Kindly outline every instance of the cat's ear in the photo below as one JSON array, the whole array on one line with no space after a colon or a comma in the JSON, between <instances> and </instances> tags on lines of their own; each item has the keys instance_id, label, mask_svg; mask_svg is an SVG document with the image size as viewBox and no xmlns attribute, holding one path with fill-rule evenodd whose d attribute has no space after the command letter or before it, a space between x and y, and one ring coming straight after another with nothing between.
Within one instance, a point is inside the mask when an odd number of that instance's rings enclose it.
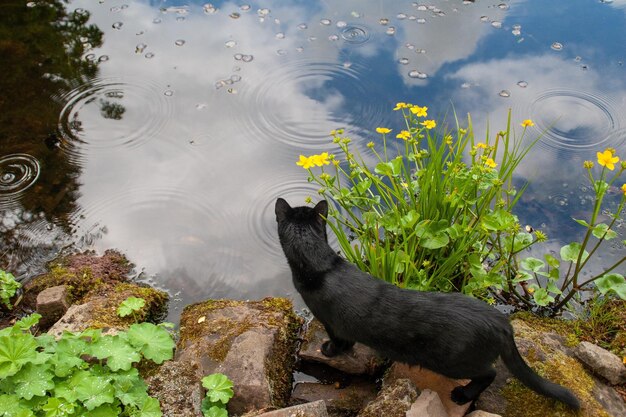
<instances>
[{"instance_id":1,"label":"cat's ear","mask_svg":"<svg viewBox=\"0 0 626 417\"><path fill-rule=\"evenodd\" d=\"M326 200L320 200L322 201L318 202L314 208L315 213L322 217L324 221L328 216L328 204Z\"/></svg>"},{"instance_id":2,"label":"cat's ear","mask_svg":"<svg viewBox=\"0 0 626 417\"><path fill-rule=\"evenodd\" d=\"M291 206L287 203L287 201L281 198L278 198L275 205L275 210L276 218L277 222L285 219L288 213L292 210Z\"/></svg>"}]
</instances>

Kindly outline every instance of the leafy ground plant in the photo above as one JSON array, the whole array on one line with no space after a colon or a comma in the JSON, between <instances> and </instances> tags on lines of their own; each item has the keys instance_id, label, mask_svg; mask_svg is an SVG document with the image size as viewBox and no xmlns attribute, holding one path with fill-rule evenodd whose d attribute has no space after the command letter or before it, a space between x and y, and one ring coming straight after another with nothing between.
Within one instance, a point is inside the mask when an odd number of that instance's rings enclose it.
<instances>
[{"instance_id":1,"label":"leafy ground plant","mask_svg":"<svg viewBox=\"0 0 626 417\"><path fill-rule=\"evenodd\" d=\"M524 291L516 294L517 298L526 303L533 302L537 305L547 307L555 313L567 306L568 302L585 290L593 290L592 283L600 293L620 296L621 300L626 300L626 280L622 274L617 272L626 260L626 256L622 256L611 265L603 265L603 270L599 272L588 271L589 260L601 247L604 242L616 239L618 235L614 228L623 211L626 200L626 184L622 184L619 188L615 185L618 179L626 169L626 161L621 162L614 149L610 148L596 154L598 164L601 168L598 175L593 161L584 161L584 167L587 171L589 181L594 191L594 204L590 220L573 219L586 229L581 242L572 242L560 248L559 257L548 254L544 254L544 260L531 257L524 258L520 264L521 268L513 281L521 283ZM621 195L620 200L612 211L605 209L607 193L610 189L616 189ZM605 212L608 222L600 221L600 214ZM613 175L608 174L616 169L616 163L618 168ZM620 243L626 246L626 239Z\"/></svg>"},{"instance_id":2,"label":"leafy ground plant","mask_svg":"<svg viewBox=\"0 0 626 417\"><path fill-rule=\"evenodd\" d=\"M22 285L14 279L16 278L10 273L0 269L0 300L8 309L12 309L11 298L15 295L17 291Z\"/></svg>"},{"instance_id":3,"label":"leafy ground plant","mask_svg":"<svg viewBox=\"0 0 626 417\"><path fill-rule=\"evenodd\" d=\"M137 321L136 317L135 312L140 311L145 305L145 299L136 297L129 297L123 301L117 309L117 313L119 317L126 317L132 314L135 321Z\"/></svg>"},{"instance_id":4,"label":"leafy ground plant","mask_svg":"<svg viewBox=\"0 0 626 417\"><path fill-rule=\"evenodd\" d=\"M233 385L232 381L225 375L220 373L216 373L203 377L202 386L207 390L206 395L202 402L202 412L205 417L228 417L226 406L229 400L233 397L234 393L232 389Z\"/></svg>"},{"instance_id":5,"label":"leafy ground plant","mask_svg":"<svg viewBox=\"0 0 626 417\"><path fill-rule=\"evenodd\" d=\"M120 331L116 336L102 335L100 330L89 329L80 333L65 332L59 340L47 334L34 336L29 329L39 321L40 315L34 314L16 322L14 326L0 330L0 416L13 417L45 416L50 417L75 416L98 417L158 417L162 415L158 400L147 395L146 385L134 365L146 358L158 364L173 357L174 343L170 334L161 326L148 323L134 324L126 331Z\"/></svg>"},{"instance_id":6,"label":"leafy ground plant","mask_svg":"<svg viewBox=\"0 0 626 417\"><path fill-rule=\"evenodd\" d=\"M301 155L297 164L309 171L309 180L322 186L318 193L337 204L331 206L328 223L337 237L344 256L363 270L401 287L423 290L458 291L487 297L489 288L502 288L506 282L506 274L511 268L511 257L494 255L493 248L498 242L515 241L513 252L518 253L543 236L522 240L515 237L521 228L516 217L511 212L524 188L517 190L513 184L514 170L532 146L521 147L523 137L516 140L512 132L510 114L505 129L492 136L488 130L485 140L480 142L475 139L470 116L464 129L456 119L456 130L438 133L436 120L427 119L427 107L398 102L394 110L401 111L405 122L405 129L394 135L391 129L380 127L376 129L382 143L382 152L375 151L377 147L372 141L367 145L373 156L373 163L352 152L351 139L344 137L341 130L331 132L333 142L340 147L341 154ZM523 122L524 134L533 121L528 120ZM321 167L321 172L313 172L312 167Z\"/></svg>"}]
</instances>

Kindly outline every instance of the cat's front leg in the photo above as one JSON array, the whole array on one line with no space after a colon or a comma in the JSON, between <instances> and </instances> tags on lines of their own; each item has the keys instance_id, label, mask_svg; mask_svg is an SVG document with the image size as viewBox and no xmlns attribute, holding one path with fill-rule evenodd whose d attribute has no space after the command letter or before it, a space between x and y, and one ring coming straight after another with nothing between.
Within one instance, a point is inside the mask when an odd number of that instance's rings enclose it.
<instances>
[{"instance_id":1,"label":"cat's front leg","mask_svg":"<svg viewBox=\"0 0 626 417\"><path fill-rule=\"evenodd\" d=\"M332 357L342 353L348 350L353 346L355 342L339 338L336 336L330 327L325 325L325 328L330 338L330 339L322 344L321 349L322 354L328 357Z\"/></svg>"}]
</instances>

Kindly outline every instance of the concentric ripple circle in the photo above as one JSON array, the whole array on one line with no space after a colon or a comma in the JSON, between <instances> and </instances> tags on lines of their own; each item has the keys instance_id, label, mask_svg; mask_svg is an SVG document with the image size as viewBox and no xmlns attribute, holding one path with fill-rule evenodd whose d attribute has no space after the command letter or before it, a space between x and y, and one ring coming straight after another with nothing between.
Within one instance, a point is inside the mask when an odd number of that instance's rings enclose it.
<instances>
[{"instance_id":1,"label":"concentric ripple circle","mask_svg":"<svg viewBox=\"0 0 626 417\"><path fill-rule=\"evenodd\" d=\"M32 186L38 179L40 172L40 168L38 160L30 155L26 154L12 154L0 157L0 197L3 199L20 193Z\"/></svg>"},{"instance_id":2,"label":"concentric ripple circle","mask_svg":"<svg viewBox=\"0 0 626 417\"><path fill-rule=\"evenodd\" d=\"M543 93L531 103L530 112L531 118L537 124L537 129L545 133L540 141L548 146L558 149L580 150L585 149L600 149L604 147L611 146L616 148L626 141L626 135L622 128L624 121L620 119L620 114L610 102L602 97L584 92L571 90L550 90Z\"/></svg>"},{"instance_id":3,"label":"concentric ripple circle","mask_svg":"<svg viewBox=\"0 0 626 417\"><path fill-rule=\"evenodd\" d=\"M341 34L341 38L348 43L355 45L359 45L364 43L371 39L370 32L367 28L360 26L355 25L351 25L342 29Z\"/></svg>"},{"instance_id":4,"label":"concentric ripple circle","mask_svg":"<svg viewBox=\"0 0 626 417\"><path fill-rule=\"evenodd\" d=\"M65 105L60 114L59 125L62 141L62 148L80 158L85 149L95 149L139 146L155 137L171 119L172 106L170 100L158 86L139 79L129 78L106 78L93 80L74 89L61 98Z\"/></svg>"},{"instance_id":5,"label":"concentric ripple circle","mask_svg":"<svg viewBox=\"0 0 626 417\"><path fill-rule=\"evenodd\" d=\"M361 74L366 73L368 69L360 64L343 65L339 63L317 62L309 60L297 60L272 69L248 92L242 94L251 110L238 113L244 118L241 122L253 138L266 142L278 141L300 149L326 149L330 143L329 132L340 127L367 126L374 120L382 119L388 110L381 101L371 99L372 90L376 90L378 86L370 85L374 80L367 81ZM350 97L349 112L343 102L346 97Z\"/></svg>"}]
</instances>

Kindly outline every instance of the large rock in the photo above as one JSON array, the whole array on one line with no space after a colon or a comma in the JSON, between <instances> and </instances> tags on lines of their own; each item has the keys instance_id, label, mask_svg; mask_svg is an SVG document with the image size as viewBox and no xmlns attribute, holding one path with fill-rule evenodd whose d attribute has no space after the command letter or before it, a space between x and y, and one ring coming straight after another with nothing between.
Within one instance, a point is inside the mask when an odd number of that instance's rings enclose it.
<instances>
[{"instance_id":1,"label":"large rock","mask_svg":"<svg viewBox=\"0 0 626 417\"><path fill-rule=\"evenodd\" d=\"M38 294L36 300L36 310L42 317L39 323L40 328L47 328L61 318L66 312L70 306L68 299L67 286L65 285L60 285L45 289Z\"/></svg>"},{"instance_id":2,"label":"large rock","mask_svg":"<svg viewBox=\"0 0 626 417\"><path fill-rule=\"evenodd\" d=\"M398 379L381 391L378 395L375 400L371 402L363 409L359 413L357 417L405 417L406 412L410 409L412 405L418 397L418 392L414 384L408 379Z\"/></svg>"},{"instance_id":3,"label":"large rock","mask_svg":"<svg viewBox=\"0 0 626 417\"><path fill-rule=\"evenodd\" d=\"M235 394L228 404L229 413L241 414L251 410L286 406L291 389L293 364L295 359L296 335L303 321L294 314L290 300L279 298L267 298L260 301L249 302L229 300L212 300L188 306L184 310L181 319L180 337L176 355L177 360L197 363L203 376L217 372L225 374L233 381Z\"/></svg>"},{"instance_id":4,"label":"large rock","mask_svg":"<svg viewBox=\"0 0 626 417\"><path fill-rule=\"evenodd\" d=\"M327 409L324 400L319 400L313 402L301 404L290 407L255 415L255 417L328 417ZM252 415L246 415L246 417L252 417Z\"/></svg>"},{"instance_id":5,"label":"large rock","mask_svg":"<svg viewBox=\"0 0 626 417\"><path fill-rule=\"evenodd\" d=\"M424 368L398 363L394 363L386 372L383 382L384 387L401 378L407 378L411 380L419 390L429 390L436 392L447 413L451 417L460 417L464 416L471 404L458 405L451 400L451 393L454 388L460 385L464 385L469 381L463 380L454 380L441 375Z\"/></svg>"},{"instance_id":6,"label":"large rock","mask_svg":"<svg viewBox=\"0 0 626 417\"><path fill-rule=\"evenodd\" d=\"M149 394L159 399L164 417L184 417L201 416L201 403L204 396L204 391L200 383L202 376L200 373L197 365L190 362L181 362L167 361L157 369L155 373L146 378Z\"/></svg>"},{"instance_id":7,"label":"large rock","mask_svg":"<svg viewBox=\"0 0 626 417\"><path fill-rule=\"evenodd\" d=\"M323 342L329 339L329 338L323 326L317 319L313 319L305 332L299 353L300 358L306 361L316 362L325 364L346 373L358 375L363 374L368 374L372 375L379 371L384 362L373 349L359 343L355 344L353 348L348 351L333 357L327 357L322 354L320 349Z\"/></svg>"},{"instance_id":8,"label":"large rock","mask_svg":"<svg viewBox=\"0 0 626 417\"><path fill-rule=\"evenodd\" d=\"M377 391L374 383L364 380L356 380L345 386L338 384L325 384L308 382L298 383L294 389L292 395L292 402L296 403L323 400L327 404L328 411L336 415L354 415L362 409L368 403L376 398Z\"/></svg>"},{"instance_id":9,"label":"large rock","mask_svg":"<svg viewBox=\"0 0 626 417\"><path fill-rule=\"evenodd\" d=\"M575 352L576 357L580 360L595 374L601 376L614 385L626 383L626 367L620 358L614 354L594 344L587 342L582 342L576 347Z\"/></svg>"},{"instance_id":10,"label":"large rock","mask_svg":"<svg viewBox=\"0 0 626 417\"><path fill-rule=\"evenodd\" d=\"M424 389L418 398L412 405L408 412L406 413L406 417L449 417L448 414L437 393L428 389Z\"/></svg>"},{"instance_id":11,"label":"large rock","mask_svg":"<svg viewBox=\"0 0 626 417\"><path fill-rule=\"evenodd\" d=\"M500 360L496 362L497 377L490 387L485 390L476 403L477 409L507 417L561 416L566 417L613 417L622 415L623 402L615 390L590 375L578 360L570 356L572 349L565 345L566 338L555 336L542 330L538 324L530 325L524 321L517 319L512 322L520 352L528 364L540 375L571 390L582 402L582 411L577 414L559 402L536 393L523 385L513 377Z\"/></svg>"}]
</instances>

